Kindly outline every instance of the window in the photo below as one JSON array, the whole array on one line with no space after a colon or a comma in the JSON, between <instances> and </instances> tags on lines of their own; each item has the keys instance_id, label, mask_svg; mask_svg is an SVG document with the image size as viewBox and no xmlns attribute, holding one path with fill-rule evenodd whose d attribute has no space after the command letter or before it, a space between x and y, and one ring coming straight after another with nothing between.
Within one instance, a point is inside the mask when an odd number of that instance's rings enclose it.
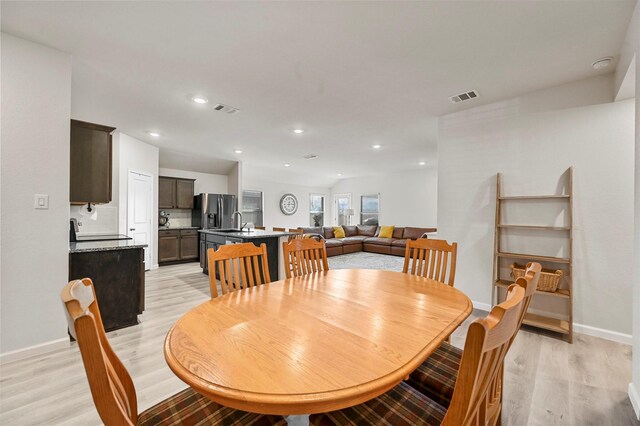
<instances>
[{"instance_id":1,"label":"window","mask_svg":"<svg viewBox=\"0 0 640 426\"><path fill-rule=\"evenodd\" d=\"M244 222L248 223L252 223L256 226L263 226L263 194L261 191L247 190L243 190L242 201L242 213Z\"/></svg>"},{"instance_id":2,"label":"window","mask_svg":"<svg viewBox=\"0 0 640 426\"><path fill-rule=\"evenodd\" d=\"M324 226L324 217L325 203L325 199L324 195L314 194L310 194L309 199L309 204L310 226L314 227L319 226Z\"/></svg>"},{"instance_id":3,"label":"window","mask_svg":"<svg viewBox=\"0 0 640 426\"><path fill-rule=\"evenodd\" d=\"M379 221L379 194L372 195L361 195L361 206L360 223L364 225L378 225Z\"/></svg>"}]
</instances>

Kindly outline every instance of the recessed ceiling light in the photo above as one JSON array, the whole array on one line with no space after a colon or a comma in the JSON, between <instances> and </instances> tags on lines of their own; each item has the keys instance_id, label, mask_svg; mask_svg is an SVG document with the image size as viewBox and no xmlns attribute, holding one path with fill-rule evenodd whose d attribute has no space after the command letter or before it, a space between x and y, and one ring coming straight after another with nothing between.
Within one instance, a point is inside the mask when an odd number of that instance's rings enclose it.
<instances>
[{"instance_id":1,"label":"recessed ceiling light","mask_svg":"<svg viewBox=\"0 0 640 426\"><path fill-rule=\"evenodd\" d=\"M297 134L301 134L305 132L304 131L303 129L294 129L293 132Z\"/></svg>"},{"instance_id":2,"label":"recessed ceiling light","mask_svg":"<svg viewBox=\"0 0 640 426\"><path fill-rule=\"evenodd\" d=\"M337 173L337 176L342 176L342 173Z\"/></svg>"},{"instance_id":3,"label":"recessed ceiling light","mask_svg":"<svg viewBox=\"0 0 640 426\"><path fill-rule=\"evenodd\" d=\"M209 102L208 99L205 98L201 96L194 96L193 98L192 96L192 101L198 104L206 104Z\"/></svg>"},{"instance_id":4,"label":"recessed ceiling light","mask_svg":"<svg viewBox=\"0 0 640 426\"><path fill-rule=\"evenodd\" d=\"M603 57L593 62L592 65L593 69L598 70L603 69L609 66L611 63L613 59L612 57Z\"/></svg>"},{"instance_id":5,"label":"recessed ceiling light","mask_svg":"<svg viewBox=\"0 0 640 426\"><path fill-rule=\"evenodd\" d=\"M424 161L419 162L418 164L422 166L426 164Z\"/></svg>"},{"instance_id":6,"label":"recessed ceiling light","mask_svg":"<svg viewBox=\"0 0 640 426\"><path fill-rule=\"evenodd\" d=\"M381 145L379 144L376 144L372 145L372 148L375 149L380 149L381 147Z\"/></svg>"},{"instance_id":7,"label":"recessed ceiling light","mask_svg":"<svg viewBox=\"0 0 640 426\"><path fill-rule=\"evenodd\" d=\"M284 167L289 167L292 166L288 163L284 163Z\"/></svg>"},{"instance_id":8,"label":"recessed ceiling light","mask_svg":"<svg viewBox=\"0 0 640 426\"><path fill-rule=\"evenodd\" d=\"M148 132L149 135L153 137L159 137L160 135L159 133L155 132Z\"/></svg>"},{"instance_id":9,"label":"recessed ceiling light","mask_svg":"<svg viewBox=\"0 0 640 426\"><path fill-rule=\"evenodd\" d=\"M236 149L235 148L234 153L238 154L242 154L243 152L243 151L239 149Z\"/></svg>"}]
</instances>

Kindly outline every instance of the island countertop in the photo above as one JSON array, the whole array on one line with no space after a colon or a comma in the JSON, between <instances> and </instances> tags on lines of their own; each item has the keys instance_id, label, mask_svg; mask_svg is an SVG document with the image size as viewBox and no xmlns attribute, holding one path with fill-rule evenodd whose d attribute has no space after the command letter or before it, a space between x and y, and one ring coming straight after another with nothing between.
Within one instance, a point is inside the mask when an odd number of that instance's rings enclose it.
<instances>
[{"instance_id":1,"label":"island countertop","mask_svg":"<svg viewBox=\"0 0 640 426\"><path fill-rule=\"evenodd\" d=\"M69 253L76 253L98 251L107 251L129 249L145 248L148 244L140 244L136 243L132 240L106 240L104 241L74 242L69 242Z\"/></svg>"},{"instance_id":2,"label":"island countertop","mask_svg":"<svg viewBox=\"0 0 640 426\"><path fill-rule=\"evenodd\" d=\"M271 231L261 230L257 230L253 229L249 231L237 232L223 232L213 229L202 229L197 231L201 233L207 234L237 238L248 240L266 238L280 237L285 236L294 235L294 233L288 232Z\"/></svg>"}]
</instances>

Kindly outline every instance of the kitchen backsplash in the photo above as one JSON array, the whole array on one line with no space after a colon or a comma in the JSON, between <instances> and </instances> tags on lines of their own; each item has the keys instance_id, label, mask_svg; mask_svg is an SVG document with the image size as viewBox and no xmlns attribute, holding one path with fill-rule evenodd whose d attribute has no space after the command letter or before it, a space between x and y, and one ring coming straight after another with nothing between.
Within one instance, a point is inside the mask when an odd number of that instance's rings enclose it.
<instances>
[{"instance_id":1,"label":"kitchen backsplash","mask_svg":"<svg viewBox=\"0 0 640 426\"><path fill-rule=\"evenodd\" d=\"M118 211L117 207L111 206L92 205L92 213L87 212L87 205L80 206L74 205L70 205L70 217L77 219L79 227L78 235L91 234L118 234L118 228L117 223L118 219Z\"/></svg>"},{"instance_id":2,"label":"kitchen backsplash","mask_svg":"<svg viewBox=\"0 0 640 426\"><path fill-rule=\"evenodd\" d=\"M188 209L165 209L166 212L169 213L169 223L170 227L192 226L192 211Z\"/></svg>"}]
</instances>

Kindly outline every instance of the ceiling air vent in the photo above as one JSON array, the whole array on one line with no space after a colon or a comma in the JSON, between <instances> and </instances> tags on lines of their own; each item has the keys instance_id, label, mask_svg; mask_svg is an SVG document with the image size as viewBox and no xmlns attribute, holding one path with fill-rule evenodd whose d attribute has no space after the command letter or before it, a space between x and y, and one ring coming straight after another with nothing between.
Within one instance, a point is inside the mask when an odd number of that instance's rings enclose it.
<instances>
[{"instance_id":1,"label":"ceiling air vent","mask_svg":"<svg viewBox=\"0 0 640 426\"><path fill-rule=\"evenodd\" d=\"M475 90L471 90L473 91L466 92L453 96L449 97L452 103L457 103L474 99L479 97L479 93Z\"/></svg>"},{"instance_id":2,"label":"ceiling air vent","mask_svg":"<svg viewBox=\"0 0 640 426\"><path fill-rule=\"evenodd\" d=\"M315 159L319 157L318 156L314 154L310 154L303 156L304 159L309 160Z\"/></svg>"},{"instance_id":3,"label":"ceiling air vent","mask_svg":"<svg viewBox=\"0 0 640 426\"><path fill-rule=\"evenodd\" d=\"M240 111L239 110L238 108L237 108L222 104L216 104L213 108L214 110L224 112L228 114L234 114Z\"/></svg>"}]
</instances>

